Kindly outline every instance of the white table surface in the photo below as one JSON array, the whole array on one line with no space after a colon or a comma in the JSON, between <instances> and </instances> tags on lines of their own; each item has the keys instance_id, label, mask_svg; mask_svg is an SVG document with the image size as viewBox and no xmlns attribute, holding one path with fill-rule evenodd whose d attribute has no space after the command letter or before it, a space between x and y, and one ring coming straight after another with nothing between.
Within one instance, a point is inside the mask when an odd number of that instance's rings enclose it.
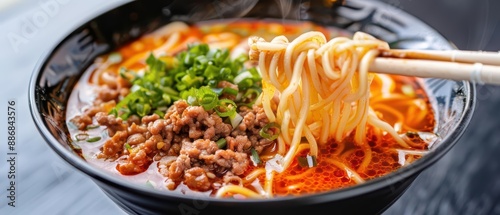
<instances>
[{"instance_id":1,"label":"white table surface","mask_svg":"<svg viewBox=\"0 0 500 215\"><path fill-rule=\"evenodd\" d=\"M96 9L102 9L126 1L114 0L105 1L93 0L78 1L72 0L0 0L0 123L0 177L0 214L24 215L39 214L66 214L119 215L125 213L114 204L94 183L57 156L48 146L37 130L29 113L28 102L28 84L33 70L40 57L54 45L64 35L80 23L91 18ZM17 118L17 140L16 197L16 208L7 206L7 178L8 166L6 153L7 145L5 136L6 132L7 102L10 98L16 100ZM33 22L34 17L39 20Z\"/></svg>"}]
</instances>

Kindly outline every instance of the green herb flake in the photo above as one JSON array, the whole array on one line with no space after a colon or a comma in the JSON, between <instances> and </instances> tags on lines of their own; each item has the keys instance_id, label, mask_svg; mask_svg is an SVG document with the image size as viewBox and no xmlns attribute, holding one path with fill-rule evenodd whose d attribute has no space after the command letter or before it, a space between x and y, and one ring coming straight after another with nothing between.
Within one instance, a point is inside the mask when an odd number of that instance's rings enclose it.
<instances>
[{"instance_id":1,"label":"green herb flake","mask_svg":"<svg viewBox=\"0 0 500 215\"><path fill-rule=\"evenodd\" d=\"M251 151L251 157L250 157L251 159L254 164L254 166L258 166L261 162L261 160L256 150L254 149L256 148L252 148Z\"/></svg>"},{"instance_id":2,"label":"green herb flake","mask_svg":"<svg viewBox=\"0 0 500 215\"><path fill-rule=\"evenodd\" d=\"M126 150L130 153L132 152L132 148L129 143L125 143L124 146Z\"/></svg>"},{"instance_id":3,"label":"green herb flake","mask_svg":"<svg viewBox=\"0 0 500 215\"><path fill-rule=\"evenodd\" d=\"M216 143L219 149L222 149L226 147L227 142L225 138L220 138L222 139L219 139Z\"/></svg>"},{"instance_id":4,"label":"green herb flake","mask_svg":"<svg viewBox=\"0 0 500 215\"><path fill-rule=\"evenodd\" d=\"M87 130L95 129L100 127L100 125L89 125L87 126L86 127Z\"/></svg>"},{"instance_id":5,"label":"green herb flake","mask_svg":"<svg viewBox=\"0 0 500 215\"><path fill-rule=\"evenodd\" d=\"M89 138L85 141L90 142L96 142L102 139L101 138L100 136L96 136L96 137Z\"/></svg>"},{"instance_id":6,"label":"green herb flake","mask_svg":"<svg viewBox=\"0 0 500 215\"><path fill-rule=\"evenodd\" d=\"M218 108L220 113L225 116L234 115L233 110L237 109L236 104L229 104L228 102L220 103L219 98L220 94L233 95L237 96L240 92L236 89L224 88L221 90L217 90L219 82L224 81L237 84L241 90L260 88L260 76L256 68L245 68L244 64L248 59L245 55L232 59L228 49L210 49L207 44L189 44L187 50L179 53L175 57L165 56L156 57L151 53L146 60L147 67L143 75L139 76L133 71L122 69L120 71L120 75L130 81L132 85L129 94L122 99L110 113L125 120L132 115L136 115L140 117L154 113L157 113L157 109L168 107L174 102L180 99L184 99L191 105L197 105L201 106L208 111L215 109L219 105L225 105L226 108L222 107ZM256 98L255 94L251 90L250 97Z\"/></svg>"},{"instance_id":7,"label":"green herb flake","mask_svg":"<svg viewBox=\"0 0 500 215\"><path fill-rule=\"evenodd\" d=\"M90 136L86 133L79 133L75 135L76 142L77 141L83 141L88 139L89 137Z\"/></svg>"},{"instance_id":8,"label":"green herb flake","mask_svg":"<svg viewBox=\"0 0 500 215\"><path fill-rule=\"evenodd\" d=\"M215 109L215 110L220 117L228 117L237 114L236 111L237 106L234 102L234 101L227 99L223 99L219 101L217 106Z\"/></svg>"},{"instance_id":9,"label":"green herb flake","mask_svg":"<svg viewBox=\"0 0 500 215\"><path fill-rule=\"evenodd\" d=\"M280 126L279 124L275 122L272 122L267 124L260 130L259 135L269 140L273 140L277 139L280 134L281 130L280 131Z\"/></svg>"},{"instance_id":10,"label":"green herb flake","mask_svg":"<svg viewBox=\"0 0 500 215\"><path fill-rule=\"evenodd\" d=\"M297 159L299 166L306 168L309 168L317 166L317 161L316 156L306 155L308 156L298 156Z\"/></svg>"}]
</instances>

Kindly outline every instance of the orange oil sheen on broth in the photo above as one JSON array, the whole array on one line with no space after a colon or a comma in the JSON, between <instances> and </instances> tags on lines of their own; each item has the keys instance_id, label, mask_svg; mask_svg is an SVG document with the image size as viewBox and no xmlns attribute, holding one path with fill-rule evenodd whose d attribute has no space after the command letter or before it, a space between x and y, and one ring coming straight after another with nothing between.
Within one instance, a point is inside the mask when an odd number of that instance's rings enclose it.
<instances>
[{"instance_id":1,"label":"orange oil sheen on broth","mask_svg":"<svg viewBox=\"0 0 500 215\"><path fill-rule=\"evenodd\" d=\"M355 171L365 180L376 178L392 172L401 167L400 160L395 149L402 148L388 135L381 135L368 124L366 143L370 148L372 158L370 163L362 170L358 171L363 159L366 155L362 148L353 143L352 134L339 143L331 140L324 144L319 144L319 154L317 158L317 166L311 168L301 167L295 158L290 166L281 173L274 176L273 191L276 196L295 195L328 191L354 185L356 184L345 171L328 161L331 157L336 159ZM418 131L433 132L435 122L428 96L416 78L387 75L383 79L377 76L372 82L370 92L370 104L380 118L393 126L399 124L399 133ZM268 39L282 34L292 39L306 31L322 31L328 37L342 35L342 33L330 31L325 28L306 23L283 24L285 23L236 21L231 23L208 22L197 26L191 26L188 32L183 34L182 44L176 44L176 48L180 51L182 46L190 41L203 42L204 36L215 33L228 32L237 35L240 40L235 45L246 42L245 37L252 35L258 35ZM108 70L117 71L113 74L118 76L121 66L131 70L140 70L146 67L146 62L134 60L134 57L146 56L154 49L164 43L169 38L145 36L116 50L121 55L122 63L110 66ZM114 167L118 161L111 161L103 162L91 157L84 157L94 165L109 170L114 174L119 175ZM151 178L145 172L125 177L137 183L142 183L147 180L151 180L158 184L162 183L162 178ZM105 83L103 77L93 78L100 71L96 68L82 86L77 90L86 91L86 86ZM265 157L276 153L275 144L267 147L261 155ZM427 149L426 143L417 141L412 149ZM258 167L250 165L241 177L242 179ZM421 157L415 155L406 155L405 159L409 163ZM83 147L83 153L87 150L97 153L99 148L93 147ZM244 184L247 188L258 191L249 181ZM261 183L265 180L264 173L257 177ZM306 156L309 150L304 150L298 155ZM156 160L149 160L152 164L149 169L157 164ZM102 62L106 61L106 56L96 60ZM74 98L70 103L79 103ZM213 195L216 190L210 191ZM380 93L385 90L386 94Z\"/></svg>"},{"instance_id":2,"label":"orange oil sheen on broth","mask_svg":"<svg viewBox=\"0 0 500 215\"><path fill-rule=\"evenodd\" d=\"M273 192L277 195L291 195L308 194L333 190L357 184L349 178L346 172L327 160L330 158L335 158L345 164L353 170L357 170L366 155L362 148L354 144L353 136L352 134L343 140L341 144L345 144L345 148L340 152L338 151L339 143L331 140L324 144L319 146L319 154L317 160L317 166L310 168L300 166L297 160L294 160L290 167L280 174L274 175ZM368 125L368 129L366 143L370 146L372 159L364 171L356 171L364 180L368 180L383 176L397 170L403 166L399 162L398 152L394 149L402 149L390 135L385 135L381 136L374 134L374 130L372 126ZM427 96L424 90L415 78L399 76L390 76L395 83L394 92L403 94L407 98L390 99L386 104L397 108L396 110L402 114L406 114L410 111L414 114L420 114L419 111L410 110L408 104L404 104L405 102L411 104L412 100L419 99L424 100L425 110L425 118L421 121L413 121L409 122L417 131L432 132L435 124L435 120L431 105ZM378 113L380 118L392 125L395 121L394 117L384 111L375 108L374 110ZM413 149L427 150L427 143L418 138L413 138ZM400 88L404 86L413 86L414 94L404 94ZM408 164L422 157L417 155L405 155L405 159ZM378 83L372 83L371 88L372 94L380 90ZM303 156L307 155L308 150L304 150L298 155ZM407 132L411 132L414 130L406 130L402 129L402 133Z\"/></svg>"}]
</instances>

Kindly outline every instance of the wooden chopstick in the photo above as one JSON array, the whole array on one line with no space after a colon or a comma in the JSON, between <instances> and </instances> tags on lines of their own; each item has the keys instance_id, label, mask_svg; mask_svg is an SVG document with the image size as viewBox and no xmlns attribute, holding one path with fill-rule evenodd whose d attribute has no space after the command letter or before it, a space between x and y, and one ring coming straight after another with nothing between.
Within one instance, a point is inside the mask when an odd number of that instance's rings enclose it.
<instances>
[{"instance_id":1,"label":"wooden chopstick","mask_svg":"<svg viewBox=\"0 0 500 215\"><path fill-rule=\"evenodd\" d=\"M414 59L423 59L443 61L457 62L468 63L480 63L490 65L495 65L500 66L500 52L473 51L455 50L411 50L393 49L388 50L383 50L380 55L384 57L409 58Z\"/></svg>"},{"instance_id":2,"label":"wooden chopstick","mask_svg":"<svg viewBox=\"0 0 500 215\"><path fill-rule=\"evenodd\" d=\"M500 66L492 65L486 65L480 62L468 63L447 62L438 60L406 59L397 58L377 57L371 64L369 68L371 72L380 73L400 75L421 77L424 78L437 78L457 80L463 80L470 81L481 84L493 84L500 85Z\"/></svg>"}]
</instances>

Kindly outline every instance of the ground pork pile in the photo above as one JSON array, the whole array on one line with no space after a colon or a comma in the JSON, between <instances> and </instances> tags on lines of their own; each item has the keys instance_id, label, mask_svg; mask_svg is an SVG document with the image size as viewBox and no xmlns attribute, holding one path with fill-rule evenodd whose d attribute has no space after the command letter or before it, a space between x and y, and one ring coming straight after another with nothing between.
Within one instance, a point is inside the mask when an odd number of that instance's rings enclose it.
<instances>
[{"instance_id":1,"label":"ground pork pile","mask_svg":"<svg viewBox=\"0 0 500 215\"><path fill-rule=\"evenodd\" d=\"M252 108L244 107L239 107L239 113L243 118L242 122L234 129L229 123L212 111L206 111L200 106L190 106L183 100L176 101L166 112L163 118L156 114L145 116L140 119L135 115L125 120L103 112L102 104L106 102L115 102L116 97L110 98L108 93L101 93L105 99L101 99L102 103L87 111L71 120L77 127L82 128L93 123L93 119L100 125L107 126L108 133L110 138L105 141L98 157L104 159L118 160L117 170L124 175L134 175L145 171L153 162L157 160L158 170L166 179L166 187L172 190L182 183L195 190L202 191L216 189L225 183L240 183L242 175L252 163L250 159L252 148L259 153L267 146L275 142L259 136L259 131L269 122L262 108L257 106ZM227 142L226 147L220 149L215 142L224 137Z\"/></svg>"}]
</instances>

